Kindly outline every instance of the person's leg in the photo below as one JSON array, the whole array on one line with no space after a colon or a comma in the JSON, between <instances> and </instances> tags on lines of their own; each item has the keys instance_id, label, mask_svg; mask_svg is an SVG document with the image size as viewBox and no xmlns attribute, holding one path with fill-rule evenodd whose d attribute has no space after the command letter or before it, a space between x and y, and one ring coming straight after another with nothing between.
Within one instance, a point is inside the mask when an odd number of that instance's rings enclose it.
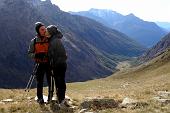
<instances>
[{"instance_id":1,"label":"person's leg","mask_svg":"<svg viewBox=\"0 0 170 113\"><path fill-rule=\"evenodd\" d=\"M57 73L55 74L56 78L55 76L56 80L57 91L57 95L59 103L63 102L61 101L65 99L66 86L65 79L65 74L67 66L67 64L65 63L63 64L59 64L54 71L54 73Z\"/></svg>"},{"instance_id":2,"label":"person's leg","mask_svg":"<svg viewBox=\"0 0 170 113\"><path fill-rule=\"evenodd\" d=\"M38 100L42 100L43 102L43 82L44 74L43 65L41 64L39 64L39 68L38 66L36 74L37 84L37 94Z\"/></svg>"}]
</instances>

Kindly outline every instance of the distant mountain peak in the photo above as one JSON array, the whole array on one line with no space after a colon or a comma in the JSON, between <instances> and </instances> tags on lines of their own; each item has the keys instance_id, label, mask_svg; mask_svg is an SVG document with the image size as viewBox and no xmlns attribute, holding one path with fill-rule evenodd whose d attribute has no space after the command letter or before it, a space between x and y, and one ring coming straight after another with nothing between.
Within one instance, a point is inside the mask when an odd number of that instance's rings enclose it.
<instances>
[{"instance_id":1,"label":"distant mountain peak","mask_svg":"<svg viewBox=\"0 0 170 113\"><path fill-rule=\"evenodd\" d=\"M136 16L132 13L130 13L126 16Z\"/></svg>"},{"instance_id":2,"label":"distant mountain peak","mask_svg":"<svg viewBox=\"0 0 170 113\"><path fill-rule=\"evenodd\" d=\"M37 8L38 9L43 7L41 6L46 7L52 8L51 11L52 9L56 11L56 12L61 11L59 7L56 5L52 4L51 0L27 0L26 2L30 4L32 6ZM25 0L23 0L23 1L24 1ZM46 8L46 10L47 10L47 9Z\"/></svg>"},{"instance_id":3,"label":"distant mountain peak","mask_svg":"<svg viewBox=\"0 0 170 113\"><path fill-rule=\"evenodd\" d=\"M92 8L88 11L92 12L96 12L95 13L97 12L108 13L115 13L119 14L117 12L110 9L98 9Z\"/></svg>"},{"instance_id":4,"label":"distant mountain peak","mask_svg":"<svg viewBox=\"0 0 170 113\"><path fill-rule=\"evenodd\" d=\"M135 18L141 20L143 20L139 18L132 13L129 14L124 17L131 18Z\"/></svg>"},{"instance_id":5,"label":"distant mountain peak","mask_svg":"<svg viewBox=\"0 0 170 113\"><path fill-rule=\"evenodd\" d=\"M91 8L89 11L90 13L96 16L102 17L102 18L106 17L110 17L110 15L120 16L124 16L119 13L117 13L117 12L110 9L99 9Z\"/></svg>"},{"instance_id":6,"label":"distant mountain peak","mask_svg":"<svg viewBox=\"0 0 170 113\"><path fill-rule=\"evenodd\" d=\"M103 11L110 12L114 12L110 9L98 9L92 8L88 11Z\"/></svg>"}]
</instances>

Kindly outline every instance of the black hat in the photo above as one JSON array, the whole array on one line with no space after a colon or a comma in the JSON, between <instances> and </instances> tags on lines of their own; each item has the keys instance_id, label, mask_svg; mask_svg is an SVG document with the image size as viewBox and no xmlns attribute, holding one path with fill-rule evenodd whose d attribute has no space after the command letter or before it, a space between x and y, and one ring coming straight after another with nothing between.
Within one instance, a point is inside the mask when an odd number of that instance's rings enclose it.
<instances>
[{"instance_id":1,"label":"black hat","mask_svg":"<svg viewBox=\"0 0 170 113\"><path fill-rule=\"evenodd\" d=\"M41 22L36 22L35 25L35 29L38 34L39 34L39 28L42 26L46 26Z\"/></svg>"},{"instance_id":2,"label":"black hat","mask_svg":"<svg viewBox=\"0 0 170 113\"><path fill-rule=\"evenodd\" d=\"M57 26L53 25L49 25L47 28L47 32L48 31L50 35L54 35L54 34L58 33L58 31Z\"/></svg>"}]
</instances>

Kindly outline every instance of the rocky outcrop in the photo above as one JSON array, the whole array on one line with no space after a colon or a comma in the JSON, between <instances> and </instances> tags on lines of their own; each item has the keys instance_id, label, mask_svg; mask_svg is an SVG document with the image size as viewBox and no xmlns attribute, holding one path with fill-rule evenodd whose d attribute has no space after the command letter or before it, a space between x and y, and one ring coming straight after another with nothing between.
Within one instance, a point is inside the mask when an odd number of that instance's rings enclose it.
<instances>
[{"instance_id":1,"label":"rocky outcrop","mask_svg":"<svg viewBox=\"0 0 170 113\"><path fill-rule=\"evenodd\" d=\"M132 109L141 108L148 106L148 103L139 101L137 100L126 97L127 98L124 98L122 102L119 106L122 108L128 108Z\"/></svg>"},{"instance_id":2,"label":"rocky outcrop","mask_svg":"<svg viewBox=\"0 0 170 113\"><path fill-rule=\"evenodd\" d=\"M157 97L154 97L154 101L155 100L160 103L163 104L170 104L170 92L166 91L158 91Z\"/></svg>"}]
</instances>

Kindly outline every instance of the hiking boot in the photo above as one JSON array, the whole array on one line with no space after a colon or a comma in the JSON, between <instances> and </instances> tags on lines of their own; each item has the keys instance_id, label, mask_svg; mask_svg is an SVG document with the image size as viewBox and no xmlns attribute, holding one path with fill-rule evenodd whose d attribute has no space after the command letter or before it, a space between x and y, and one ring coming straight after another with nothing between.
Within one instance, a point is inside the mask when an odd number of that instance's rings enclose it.
<instances>
[{"instance_id":1,"label":"hiking boot","mask_svg":"<svg viewBox=\"0 0 170 113\"><path fill-rule=\"evenodd\" d=\"M63 101L59 104L60 109L61 108L71 107L68 102L64 99L65 100L61 100Z\"/></svg>"},{"instance_id":2,"label":"hiking boot","mask_svg":"<svg viewBox=\"0 0 170 113\"><path fill-rule=\"evenodd\" d=\"M37 99L37 101L40 105L44 104L44 100L42 99Z\"/></svg>"}]
</instances>

